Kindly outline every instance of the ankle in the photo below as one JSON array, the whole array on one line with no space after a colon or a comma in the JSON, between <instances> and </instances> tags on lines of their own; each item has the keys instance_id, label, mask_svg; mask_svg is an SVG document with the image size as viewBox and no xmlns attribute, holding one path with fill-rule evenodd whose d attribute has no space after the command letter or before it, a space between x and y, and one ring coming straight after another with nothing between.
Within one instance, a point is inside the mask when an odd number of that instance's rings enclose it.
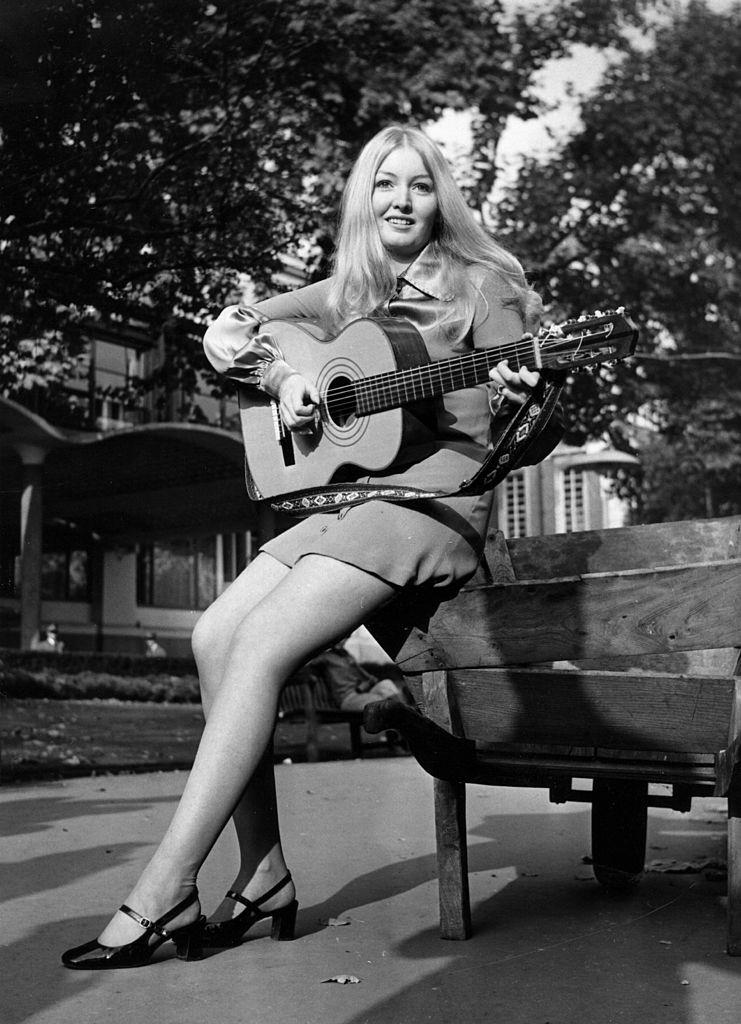
<instances>
[{"instance_id":1,"label":"ankle","mask_svg":"<svg viewBox=\"0 0 741 1024\"><path fill-rule=\"evenodd\" d=\"M278 886L281 886L268 900L260 904L263 909L275 906L281 906L295 898L295 887L285 862L281 860L280 862L263 863L252 873L251 877L246 877L244 873L240 871L239 885L235 885L234 889L246 898L253 901L261 900L265 895Z\"/></svg>"}]
</instances>

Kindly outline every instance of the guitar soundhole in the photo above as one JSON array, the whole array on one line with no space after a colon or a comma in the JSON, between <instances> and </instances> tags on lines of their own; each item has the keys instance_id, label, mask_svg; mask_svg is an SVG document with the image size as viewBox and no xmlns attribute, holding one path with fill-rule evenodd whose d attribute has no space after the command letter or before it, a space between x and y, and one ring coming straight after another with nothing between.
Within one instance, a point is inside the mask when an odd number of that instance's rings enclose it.
<instances>
[{"instance_id":1,"label":"guitar soundhole","mask_svg":"<svg viewBox=\"0 0 741 1024\"><path fill-rule=\"evenodd\" d=\"M327 416L331 423L340 428L344 428L353 424L356 419L356 400L354 383L348 376L338 375L328 385L325 396L325 407Z\"/></svg>"}]
</instances>

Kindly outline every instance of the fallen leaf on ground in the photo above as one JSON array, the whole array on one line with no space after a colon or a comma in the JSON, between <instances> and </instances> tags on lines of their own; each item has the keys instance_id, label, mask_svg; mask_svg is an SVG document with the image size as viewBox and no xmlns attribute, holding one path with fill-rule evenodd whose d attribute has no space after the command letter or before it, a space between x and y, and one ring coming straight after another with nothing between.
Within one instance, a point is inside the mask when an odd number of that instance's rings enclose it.
<instances>
[{"instance_id":1,"label":"fallen leaf on ground","mask_svg":"<svg viewBox=\"0 0 741 1024\"><path fill-rule=\"evenodd\" d=\"M329 918L326 924L330 927L338 927L351 924L350 919L334 918Z\"/></svg>"},{"instance_id":2,"label":"fallen leaf on ground","mask_svg":"<svg viewBox=\"0 0 741 1024\"><path fill-rule=\"evenodd\" d=\"M322 983L353 984L360 984L360 979L353 975L344 975L338 975L324 980Z\"/></svg>"}]
</instances>

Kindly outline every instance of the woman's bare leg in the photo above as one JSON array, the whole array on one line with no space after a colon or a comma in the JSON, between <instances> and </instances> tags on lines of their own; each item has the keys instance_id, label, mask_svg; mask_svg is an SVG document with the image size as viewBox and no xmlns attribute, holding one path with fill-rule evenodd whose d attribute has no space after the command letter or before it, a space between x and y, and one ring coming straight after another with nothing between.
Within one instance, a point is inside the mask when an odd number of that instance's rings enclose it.
<instances>
[{"instance_id":1,"label":"woman's bare leg","mask_svg":"<svg viewBox=\"0 0 741 1024\"><path fill-rule=\"evenodd\" d=\"M394 596L393 586L355 567L330 558L310 554L301 559L245 616L229 644L222 682L213 699L195 761L169 829L126 902L153 920L167 911L192 889L197 873L230 816L243 798L245 787L262 760L272 734L281 686L292 672L316 652L352 630L374 610ZM99 938L105 945L118 945L136 938L142 932L128 917L117 914ZM195 916L191 907L181 918L170 923L173 929Z\"/></svg>"},{"instance_id":2,"label":"woman's bare leg","mask_svg":"<svg viewBox=\"0 0 741 1024\"><path fill-rule=\"evenodd\" d=\"M258 899L286 875L287 869L280 836L271 743L250 778L232 815L241 859L236 876L228 887L252 899ZM198 669L204 714L206 718L223 681L232 636L250 610L258 604L290 572L289 568L267 555L261 553L204 613L194 630L193 649ZM226 920L236 915L244 908L232 899L225 899L208 918L215 922ZM288 904L295 896L295 888L291 881L274 898L263 905L263 909L269 910Z\"/></svg>"}]
</instances>

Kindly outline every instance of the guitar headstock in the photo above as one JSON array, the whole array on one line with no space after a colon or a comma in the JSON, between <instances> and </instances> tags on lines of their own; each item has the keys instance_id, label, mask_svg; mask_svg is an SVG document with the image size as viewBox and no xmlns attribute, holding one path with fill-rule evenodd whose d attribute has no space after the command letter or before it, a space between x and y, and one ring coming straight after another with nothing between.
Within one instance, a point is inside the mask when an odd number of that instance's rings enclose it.
<instances>
[{"instance_id":1,"label":"guitar headstock","mask_svg":"<svg viewBox=\"0 0 741 1024\"><path fill-rule=\"evenodd\" d=\"M541 330L538 336L538 346L543 368L574 370L629 357L634 352L639 335L638 329L625 313L623 307L613 311L580 317Z\"/></svg>"}]
</instances>

